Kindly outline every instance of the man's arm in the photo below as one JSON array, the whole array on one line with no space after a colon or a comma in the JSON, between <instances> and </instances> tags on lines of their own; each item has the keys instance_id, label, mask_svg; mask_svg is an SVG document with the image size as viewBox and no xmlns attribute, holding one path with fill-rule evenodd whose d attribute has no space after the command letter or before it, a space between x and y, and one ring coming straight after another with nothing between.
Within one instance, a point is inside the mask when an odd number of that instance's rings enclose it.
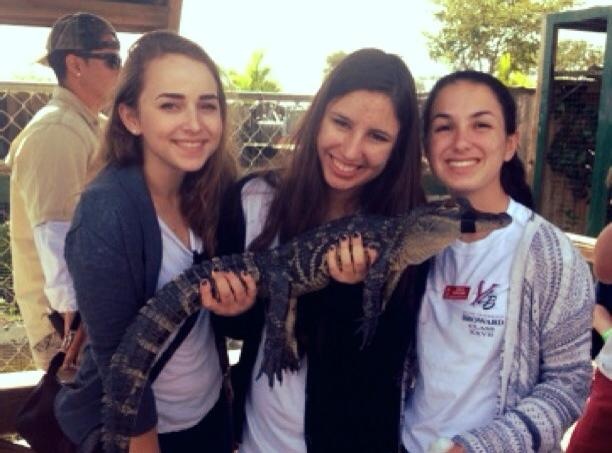
<instances>
[{"instance_id":1,"label":"man's arm","mask_svg":"<svg viewBox=\"0 0 612 453\"><path fill-rule=\"evenodd\" d=\"M77 310L75 293L72 280L68 271L64 257L64 245L67 232L70 226L69 222L54 221L41 224L34 227L33 231L34 241L39 257L45 281L44 292L52 309L60 313L64 320L64 329L63 334L65 338L69 335L70 326ZM82 326L80 326L66 353L64 367L75 363L81 346L85 339L85 335Z\"/></svg>"},{"instance_id":2,"label":"man's arm","mask_svg":"<svg viewBox=\"0 0 612 453\"><path fill-rule=\"evenodd\" d=\"M33 232L35 245L39 256L41 265L45 280L44 291L52 309L61 313L72 312L76 311L76 300L72 280L67 269L64 257L64 245L67 232L70 226L70 222L56 221L49 221L34 227Z\"/></svg>"}]
</instances>

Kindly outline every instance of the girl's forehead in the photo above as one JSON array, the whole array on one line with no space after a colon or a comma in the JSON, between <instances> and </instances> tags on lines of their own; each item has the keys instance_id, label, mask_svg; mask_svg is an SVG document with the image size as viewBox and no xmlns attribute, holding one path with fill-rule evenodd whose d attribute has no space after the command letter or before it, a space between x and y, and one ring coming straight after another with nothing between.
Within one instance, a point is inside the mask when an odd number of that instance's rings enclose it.
<instances>
[{"instance_id":1,"label":"girl's forehead","mask_svg":"<svg viewBox=\"0 0 612 453\"><path fill-rule=\"evenodd\" d=\"M186 55L169 53L154 58L147 62L144 73L142 83L141 94L146 91L150 94L154 94L158 92L185 92L192 91L217 92L218 88L214 75L210 69L205 63Z\"/></svg>"},{"instance_id":2,"label":"girl's forehead","mask_svg":"<svg viewBox=\"0 0 612 453\"><path fill-rule=\"evenodd\" d=\"M465 113L473 111L489 111L493 114L502 114L502 107L494 93L489 87L483 84L470 81L465 81L461 80L449 84L440 89L435 98L432 107L432 113L443 111L446 113Z\"/></svg>"}]
</instances>

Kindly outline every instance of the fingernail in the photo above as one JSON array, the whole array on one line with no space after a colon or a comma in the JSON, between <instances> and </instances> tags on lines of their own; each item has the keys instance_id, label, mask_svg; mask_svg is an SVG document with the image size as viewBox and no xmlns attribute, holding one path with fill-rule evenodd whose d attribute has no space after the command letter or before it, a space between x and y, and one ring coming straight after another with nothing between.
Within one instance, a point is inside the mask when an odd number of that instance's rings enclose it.
<instances>
[{"instance_id":1,"label":"fingernail","mask_svg":"<svg viewBox=\"0 0 612 453\"><path fill-rule=\"evenodd\" d=\"M329 248L330 251L334 251L336 248L336 246L335 245L331 245Z\"/></svg>"},{"instance_id":2,"label":"fingernail","mask_svg":"<svg viewBox=\"0 0 612 453\"><path fill-rule=\"evenodd\" d=\"M201 286L205 286L204 287L208 286L209 283L207 279L205 279L201 281Z\"/></svg>"},{"instance_id":3,"label":"fingernail","mask_svg":"<svg viewBox=\"0 0 612 453\"><path fill-rule=\"evenodd\" d=\"M348 236L346 234L342 234L344 235L341 235L341 240L342 240L344 241L348 239Z\"/></svg>"},{"instance_id":4,"label":"fingernail","mask_svg":"<svg viewBox=\"0 0 612 453\"><path fill-rule=\"evenodd\" d=\"M361 235L357 232L354 232L353 235L354 238L357 238Z\"/></svg>"}]
</instances>

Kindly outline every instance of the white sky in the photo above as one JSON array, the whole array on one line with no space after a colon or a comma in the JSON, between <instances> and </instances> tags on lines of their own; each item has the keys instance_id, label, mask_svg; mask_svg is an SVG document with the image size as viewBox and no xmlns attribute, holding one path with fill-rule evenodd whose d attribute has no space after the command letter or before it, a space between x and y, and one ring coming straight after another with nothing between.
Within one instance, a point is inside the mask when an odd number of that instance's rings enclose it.
<instances>
[{"instance_id":1,"label":"white sky","mask_svg":"<svg viewBox=\"0 0 612 453\"><path fill-rule=\"evenodd\" d=\"M433 75L445 73L446 67L431 62L428 56L423 30L435 29L432 4L427 0L312 0L304 1L280 0L267 0L224 2L215 2L214 11L210 11L211 3L198 0L184 0L181 27L181 33L199 42L221 66L242 69L255 49L265 50L264 62L272 68L272 75L281 85L284 91L300 93L313 93L320 86L326 57L331 53L341 50L348 52L364 47L376 47L400 55L417 75Z\"/></svg>"},{"instance_id":2,"label":"white sky","mask_svg":"<svg viewBox=\"0 0 612 453\"><path fill-rule=\"evenodd\" d=\"M415 77L438 77L450 69L430 60L423 31L434 32L438 26L432 14L436 7L428 0L310 0L298 2L294 0L238 0L223 2L205 2L201 0L183 0L183 6L180 33L200 44L220 66L241 71L246 65L253 51L260 49L265 52L264 63L272 68L272 77L281 84L283 91L301 94L313 94L320 85L327 55L340 50L347 52L363 47L378 47L386 51L400 55L408 65ZM34 77L39 80L55 81L52 72L34 62L43 52L49 29L37 27L20 27L0 25L0 40L3 54L0 69L0 81ZM124 52L138 36L121 33L120 38ZM583 7L612 4L612 0L583 0Z\"/></svg>"}]
</instances>

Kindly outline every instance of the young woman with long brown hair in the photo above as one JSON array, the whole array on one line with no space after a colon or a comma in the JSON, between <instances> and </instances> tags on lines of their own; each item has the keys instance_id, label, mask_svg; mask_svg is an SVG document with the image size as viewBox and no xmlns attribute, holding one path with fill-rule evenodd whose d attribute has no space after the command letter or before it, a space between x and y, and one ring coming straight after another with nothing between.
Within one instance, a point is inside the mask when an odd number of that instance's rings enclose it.
<instances>
[{"instance_id":1,"label":"young woman with long brown hair","mask_svg":"<svg viewBox=\"0 0 612 453\"><path fill-rule=\"evenodd\" d=\"M222 195L234 180L235 169L226 145L227 104L216 65L198 45L171 32L152 32L142 36L131 49L122 74L113 106L101 156L103 168L83 193L66 241L67 264L74 281L78 304L89 338L89 344L74 384L61 390L56 402L56 411L61 426L80 451L99 448L98 428L102 422L103 399L110 360L126 329L142 305L165 283L191 265L195 254L214 256L217 251L217 229ZM228 402L222 389L223 364L227 362L224 339L214 337L209 310L202 310L194 319L194 324L152 384L146 387L129 446L132 452L186 452L203 450L229 453L231 449ZM255 288L252 278L229 275L221 278L227 285L218 303L207 297L205 307L223 313L240 311L243 304L254 299Z\"/></svg>"},{"instance_id":2,"label":"young woman with long brown hair","mask_svg":"<svg viewBox=\"0 0 612 453\"><path fill-rule=\"evenodd\" d=\"M296 328L301 362L298 372L285 372L282 381L270 388L266 379L257 379L265 334L262 317L267 302L261 301L240 319L228 319L228 334L244 339L241 360L232 372L235 392L235 424L240 441L239 452L388 452L397 451L400 391L405 357L413 346L414 328L424 269L408 268L387 309L380 319L376 335L371 345L362 350L357 330L361 316L362 280L376 253L363 247L360 236L343 238L327 257L334 282L324 290L301 298L298 302ZM244 243L250 250L261 250L287 240L325 222L360 211L390 216L408 210L425 201L420 183L421 161L417 100L412 75L400 58L376 49L362 49L347 56L329 75L316 95L296 134L291 163L282 170L243 181L234 195L235 214L227 230L234 229L234 244Z\"/></svg>"}]
</instances>

